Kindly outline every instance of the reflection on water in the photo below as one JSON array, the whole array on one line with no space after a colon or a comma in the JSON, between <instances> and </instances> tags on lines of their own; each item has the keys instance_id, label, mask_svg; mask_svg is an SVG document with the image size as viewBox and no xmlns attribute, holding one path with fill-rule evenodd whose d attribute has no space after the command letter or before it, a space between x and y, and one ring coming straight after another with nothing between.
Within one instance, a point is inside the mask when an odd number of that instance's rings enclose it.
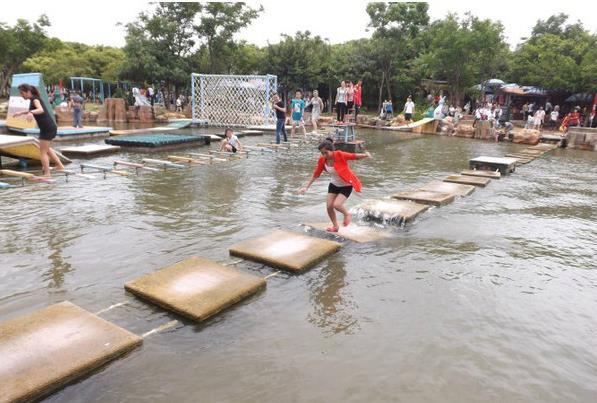
<instances>
[{"instance_id":1,"label":"reflection on water","mask_svg":"<svg viewBox=\"0 0 597 403\"><path fill-rule=\"evenodd\" d=\"M597 348L595 344L597 273L597 212L597 153L558 149L450 205L429 209L410 224L392 231L392 238L367 245L344 243L342 250L305 274L273 277L262 293L198 326L185 325L146 340L142 348L49 397L48 401L120 401L124 400L241 402L316 401L542 401L596 401ZM328 179L323 175L306 195L298 197L296 190L309 179L317 160L317 149L310 148L259 155L229 163L127 177L87 180L76 178L51 185L32 185L0 192L0 321L67 299L93 312L129 299L130 303L101 316L139 334L179 318L123 292L123 283L194 255L221 261L229 260L228 248L235 243L278 229L301 231L297 224L326 220L325 195ZM374 158L352 164L364 185L362 194L353 194L347 203L351 208L364 199L384 198L467 168L467 160L479 155L501 155L519 150L522 146L442 137L361 131ZM273 271L261 265L242 263L237 268L263 276ZM144 155L124 152L119 158L138 162ZM117 157L107 156L92 160L99 165L109 165ZM204 148L151 155L158 159ZM243 138L246 145L269 140L262 138ZM215 129L192 129L196 133L215 132Z\"/></svg>"}]
</instances>

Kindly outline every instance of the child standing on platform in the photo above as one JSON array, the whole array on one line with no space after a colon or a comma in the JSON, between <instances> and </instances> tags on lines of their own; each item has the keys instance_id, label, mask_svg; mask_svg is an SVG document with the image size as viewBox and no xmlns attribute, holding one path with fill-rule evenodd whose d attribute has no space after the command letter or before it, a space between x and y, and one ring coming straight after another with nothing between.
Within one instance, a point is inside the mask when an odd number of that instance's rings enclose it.
<instances>
[{"instance_id":1,"label":"child standing on platform","mask_svg":"<svg viewBox=\"0 0 597 403\"><path fill-rule=\"evenodd\" d=\"M306 139L306 131L303 120L303 114L306 106L305 101L301 98L303 97L302 90L297 89L295 93L295 98L291 100L292 120L291 138L293 138L295 133L296 127L298 126L302 129L303 135Z\"/></svg>"}]
</instances>

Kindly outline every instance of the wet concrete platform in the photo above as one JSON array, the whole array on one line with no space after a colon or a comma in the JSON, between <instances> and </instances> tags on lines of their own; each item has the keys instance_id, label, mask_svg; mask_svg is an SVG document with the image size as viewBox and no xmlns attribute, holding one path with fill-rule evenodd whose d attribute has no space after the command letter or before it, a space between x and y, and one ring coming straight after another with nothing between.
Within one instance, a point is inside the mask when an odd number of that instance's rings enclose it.
<instances>
[{"instance_id":1,"label":"wet concrete platform","mask_svg":"<svg viewBox=\"0 0 597 403\"><path fill-rule=\"evenodd\" d=\"M332 234L339 237L359 243L364 243L373 242L391 237L391 232L365 225L360 225L353 223L346 227L341 225L337 233L330 233L325 230L332 225L330 222L322 222L320 223L308 223L302 224L307 228L328 234Z\"/></svg>"},{"instance_id":2,"label":"wet concrete platform","mask_svg":"<svg viewBox=\"0 0 597 403\"><path fill-rule=\"evenodd\" d=\"M456 194L452 193L447 193L431 191L419 190L412 191L406 191L397 193L392 195L391 197L401 200L408 200L413 201L418 203L427 204L438 206L448 204L454 201Z\"/></svg>"},{"instance_id":3,"label":"wet concrete platform","mask_svg":"<svg viewBox=\"0 0 597 403\"><path fill-rule=\"evenodd\" d=\"M202 321L259 291L266 287L266 282L263 278L228 267L204 258L192 257L173 265L141 277L126 284L125 289L140 297L181 315L196 321Z\"/></svg>"},{"instance_id":4,"label":"wet concrete platform","mask_svg":"<svg viewBox=\"0 0 597 403\"><path fill-rule=\"evenodd\" d=\"M419 188L418 190L428 191L453 194L463 197L472 194L475 190L475 186L468 185L455 183L450 183L443 181L433 181Z\"/></svg>"},{"instance_id":5,"label":"wet concrete platform","mask_svg":"<svg viewBox=\"0 0 597 403\"><path fill-rule=\"evenodd\" d=\"M400 224L407 223L415 219L418 215L427 210L429 206L425 204L421 204L406 200L386 199L378 199L376 200L368 200L354 207L354 211L367 219L372 219L385 222Z\"/></svg>"},{"instance_id":6,"label":"wet concrete platform","mask_svg":"<svg viewBox=\"0 0 597 403\"><path fill-rule=\"evenodd\" d=\"M62 302L39 310L32 313L0 324L0 402L7 402L36 400L122 355L142 343L142 338L103 319L69 302Z\"/></svg>"},{"instance_id":7,"label":"wet concrete platform","mask_svg":"<svg viewBox=\"0 0 597 403\"><path fill-rule=\"evenodd\" d=\"M294 272L300 272L309 269L327 257L340 249L341 243L286 231L276 230L269 234L242 242L231 247L229 251L231 255L238 256L253 261L265 264L271 267L277 268Z\"/></svg>"},{"instance_id":8,"label":"wet concrete platform","mask_svg":"<svg viewBox=\"0 0 597 403\"><path fill-rule=\"evenodd\" d=\"M500 179L502 174L498 171L476 170L463 170L462 172L461 170L461 175L480 177L482 177L494 179Z\"/></svg>"},{"instance_id":9,"label":"wet concrete platform","mask_svg":"<svg viewBox=\"0 0 597 403\"><path fill-rule=\"evenodd\" d=\"M444 183L445 182L482 187L486 187L490 183L491 179L489 178L472 176L464 175L450 175L443 179Z\"/></svg>"},{"instance_id":10,"label":"wet concrete platform","mask_svg":"<svg viewBox=\"0 0 597 403\"><path fill-rule=\"evenodd\" d=\"M506 175L515 171L516 167L517 160L513 158L495 157L484 156L480 156L469 160L469 168L471 169L488 170L492 171L499 170L502 175Z\"/></svg>"}]
</instances>

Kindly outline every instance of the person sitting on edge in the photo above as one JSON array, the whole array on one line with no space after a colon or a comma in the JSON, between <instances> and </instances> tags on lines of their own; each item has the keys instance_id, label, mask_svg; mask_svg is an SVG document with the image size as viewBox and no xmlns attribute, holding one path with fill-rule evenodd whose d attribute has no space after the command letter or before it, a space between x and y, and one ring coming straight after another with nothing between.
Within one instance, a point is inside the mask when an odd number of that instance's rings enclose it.
<instances>
[{"instance_id":1,"label":"person sitting on edge","mask_svg":"<svg viewBox=\"0 0 597 403\"><path fill-rule=\"evenodd\" d=\"M225 138L221 141L220 151L225 151L235 153L238 151L242 151L242 145L237 136L233 134L233 130L230 128L225 128Z\"/></svg>"},{"instance_id":2,"label":"person sitting on edge","mask_svg":"<svg viewBox=\"0 0 597 403\"><path fill-rule=\"evenodd\" d=\"M306 131L305 126L303 120L303 115L306 105L305 101L302 99L303 95L302 90L297 89L295 93L295 98L291 100L292 119L291 138L294 137L297 126L302 128L303 135L306 139Z\"/></svg>"}]
</instances>

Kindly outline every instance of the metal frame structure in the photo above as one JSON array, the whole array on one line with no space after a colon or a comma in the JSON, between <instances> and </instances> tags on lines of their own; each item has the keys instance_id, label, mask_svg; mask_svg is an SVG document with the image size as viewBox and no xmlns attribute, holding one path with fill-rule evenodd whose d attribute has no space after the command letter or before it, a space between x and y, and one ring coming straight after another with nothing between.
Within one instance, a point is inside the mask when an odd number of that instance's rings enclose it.
<instances>
[{"instance_id":1,"label":"metal frame structure","mask_svg":"<svg viewBox=\"0 0 597 403\"><path fill-rule=\"evenodd\" d=\"M104 95L104 84L103 80L95 78L83 77L70 77L71 85L71 89L75 91L75 80L79 81L81 93L82 91L83 93L84 83L90 81L92 84L92 89L93 101L96 102L96 93L95 86L98 82L99 96L100 100L103 104L105 98Z\"/></svg>"},{"instance_id":2,"label":"metal frame structure","mask_svg":"<svg viewBox=\"0 0 597 403\"><path fill-rule=\"evenodd\" d=\"M192 73L191 78L192 100L192 117L194 122L207 121L210 125L223 126L275 125L275 112L271 105L271 99L277 88L277 76L273 75L220 75Z\"/></svg>"}]
</instances>

